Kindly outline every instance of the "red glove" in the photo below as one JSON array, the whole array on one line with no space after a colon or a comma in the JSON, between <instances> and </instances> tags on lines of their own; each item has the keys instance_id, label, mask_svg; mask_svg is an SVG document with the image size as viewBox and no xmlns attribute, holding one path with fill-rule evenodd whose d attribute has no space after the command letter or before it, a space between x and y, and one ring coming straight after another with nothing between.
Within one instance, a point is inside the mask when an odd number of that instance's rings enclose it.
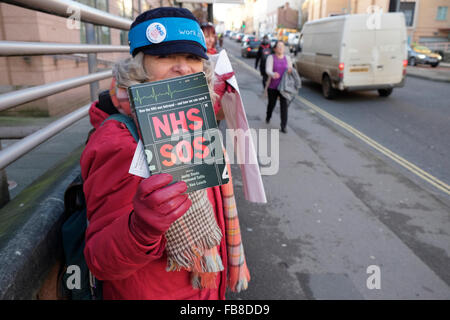
<instances>
[{"instance_id":1,"label":"red glove","mask_svg":"<svg viewBox=\"0 0 450 320\"><path fill-rule=\"evenodd\" d=\"M172 223L184 214L191 207L191 202L187 194L183 194L187 189L186 183L182 181L167 186L173 179L172 175L168 174L158 174L149 177L141 182L133 199L134 211L131 215L130 220L130 230L139 242L144 245L148 245L153 244L161 239L162 235L168 230Z\"/></svg>"},{"instance_id":2,"label":"red glove","mask_svg":"<svg viewBox=\"0 0 450 320\"><path fill-rule=\"evenodd\" d=\"M235 91L235 90L232 86L228 84L226 80L230 79L234 74L234 72L230 72L225 74L220 75L216 74L215 77L214 87L214 91L218 96L214 104L214 110L216 114L221 108L221 106L220 101L225 93L225 92L229 92L230 93Z\"/></svg>"}]
</instances>

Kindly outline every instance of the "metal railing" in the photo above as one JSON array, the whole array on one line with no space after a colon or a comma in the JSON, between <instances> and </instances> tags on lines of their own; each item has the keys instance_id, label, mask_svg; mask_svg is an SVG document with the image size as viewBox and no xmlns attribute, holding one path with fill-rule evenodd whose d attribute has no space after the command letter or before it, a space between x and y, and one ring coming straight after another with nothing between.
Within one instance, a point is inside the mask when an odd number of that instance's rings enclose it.
<instances>
[{"instance_id":1,"label":"metal railing","mask_svg":"<svg viewBox=\"0 0 450 320\"><path fill-rule=\"evenodd\" d=\"M1 0L3 2L26 8L59 16L69 18L75 13L79 16L81 21L98 25L100 25L123 30L129 30L132 21L128 19L110 14L104 11L99 10L77 2L69 0Z\"/></svg>"},{"instance_id":2,"label":"metal railing","mask_svg":"<svg viewBox=\"0 0 450 320\"><path fill-rule=\"evenodd\" d=\"M95 100L98 86L98 81L112 77L112 70L96 72L96 54L104 52L128 52L129 46L95 45L95 40L93 24L124 30L129 30L132 21L85 5L78 2L67 0L4 0L3 2L21 7L52 14L57 16L69 18L76 12L79 20L86 23L86 37L88 44L49 43L10 41L0 41L0 56L19 56L65 54L88 53L88 61L89 75L64 80L6 93L0 95L0 111L6 110L25 103L84 85L90 84L91 100ZM27 136L21 140L0 151L0 171L4 168L61 131L86 116L87 116L90 104L88 104L66 115L43 128Z\"/></svg>"}]
</instances>

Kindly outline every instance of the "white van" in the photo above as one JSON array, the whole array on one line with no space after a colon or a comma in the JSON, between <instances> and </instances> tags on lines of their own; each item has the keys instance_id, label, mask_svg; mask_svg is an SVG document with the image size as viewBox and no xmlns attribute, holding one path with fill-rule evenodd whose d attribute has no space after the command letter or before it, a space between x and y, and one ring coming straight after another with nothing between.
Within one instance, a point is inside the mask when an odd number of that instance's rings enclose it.
<instances>
[{"instance_id":1,"label":"white van","mask_svg":"<svg viewBox=\"0 0 450 320\"><path fill-rule=\"evenodd\" d=\"M289 51L292 52L297 53L298 49L300 34L299 32L295 33L290 33L288 36L288 43Z\"/></svg>"},{"instance_id":2,"label":"white van","mask_svg":"<svg viewBox=\"0 0 450 320\"><path fill-rule=\"evenodd\" d=\"M325 18L305 23L301 32L300 47L300 52L296 60L296 66L300 75L322 84L323 95L328 99L333 98L338 91L377 90L380 96L390 96L394 87L403 87L406 73L407 57L406 27L403 13L380 13L378 14L361 14L345 15Z\"/></svg>"}]
</instances>

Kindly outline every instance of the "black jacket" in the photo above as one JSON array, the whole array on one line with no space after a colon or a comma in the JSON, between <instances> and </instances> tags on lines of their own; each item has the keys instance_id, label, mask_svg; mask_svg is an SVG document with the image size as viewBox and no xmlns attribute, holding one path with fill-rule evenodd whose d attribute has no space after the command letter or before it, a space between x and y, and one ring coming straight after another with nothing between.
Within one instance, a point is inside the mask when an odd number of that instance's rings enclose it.
<instances>
[{"instance_id":1,"label":"black jacket","mask_svg":"<svg viewBox=\"0 0 450 320\"><path fill-rule=\"evenodd\" d=\"M257 69L259 61L260 63L260 72L262 76L266 73L265 70L266 60L267 56L273 53L273 51L271 47L270 42L265 44L263 43L259 46L255 62L255 69Z\"/></svg>"}]
</instances>

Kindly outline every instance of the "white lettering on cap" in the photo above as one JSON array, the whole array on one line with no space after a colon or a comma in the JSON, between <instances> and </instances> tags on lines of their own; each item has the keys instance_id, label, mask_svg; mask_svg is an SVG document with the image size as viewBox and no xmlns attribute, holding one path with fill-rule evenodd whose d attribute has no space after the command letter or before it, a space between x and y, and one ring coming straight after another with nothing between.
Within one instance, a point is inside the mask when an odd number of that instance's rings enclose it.
<instances>
[{"instance_id":1,"label":"white lettering on cap","mask_svg":"<svg viewBox=\"0 0 450 320\"><path fill-rule=\"evenodd\" d=\"M167 34L166 29L161 23L155 22L154 22L147 27L146 32L146 36L149 41L153 43L159 43L163 41L166 37Z\"/></svg>"}]
</instances>

